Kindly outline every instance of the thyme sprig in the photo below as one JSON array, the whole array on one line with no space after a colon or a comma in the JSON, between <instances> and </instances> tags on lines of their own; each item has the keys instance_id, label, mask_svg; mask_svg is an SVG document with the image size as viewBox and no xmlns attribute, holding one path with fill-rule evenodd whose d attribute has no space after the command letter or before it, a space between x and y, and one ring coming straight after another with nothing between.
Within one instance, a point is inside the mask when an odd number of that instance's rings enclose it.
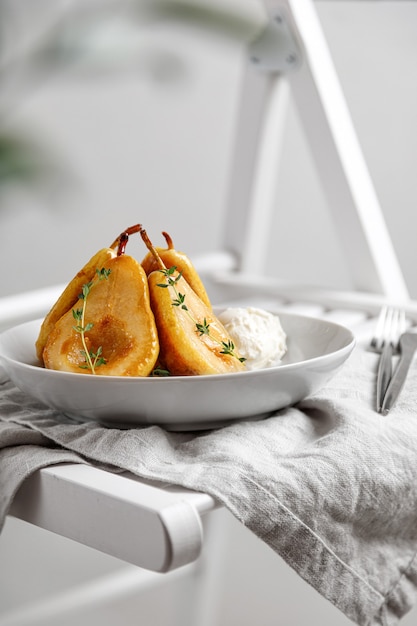
<instances>
[{"instance_id":1,"label":"thyme sprig","mask_svg":"<svg viewBox=\"0 0 417 626\"><path fill-rule=\"evenodd\" d=\"M83 301L82 308L72 310L73 317L78 323L72 327L76 332L80 334L83 348L80 352L84 358L84 363L78 367L82 369L89 369L94 375L96 368L107 363L103 355L102 346L99 346L96 351L88 350L86 339L86 333L90 331L94 325L92 322L85 322L87 302L88 297L93 287L97 281L107 280L111 272L110 269L101 268L96 270L96 277L92 280L82 286L82 290L78 297Z\"/></svg>"},{"instance_id":2,"label":"thyme sprig","mask_svg":"<svg viewBox=\"0 0 417 626\"><path fill-rule=\"evenodd\" d=\"M243 363L246 359L237 355L235 346L232 340L225 341L221 341L212 336L210 329L210 325L205 317L202 323L196 321L191 314L185 302L186 295L179 292L177 288L177 284L182 275L182 272L178 272L176 276L174 275L177 270L176 266L171 266L173 267L158 270L168 279L165 283L158 283L157 285L162 288L172 288L175 296L172 301L172 305L180 308L185 311L188 316L194 324L197 332L199 336L207 335L208 336L221 347L220 354L229 355L237 359Z\"/></svg>"}]
</instances>

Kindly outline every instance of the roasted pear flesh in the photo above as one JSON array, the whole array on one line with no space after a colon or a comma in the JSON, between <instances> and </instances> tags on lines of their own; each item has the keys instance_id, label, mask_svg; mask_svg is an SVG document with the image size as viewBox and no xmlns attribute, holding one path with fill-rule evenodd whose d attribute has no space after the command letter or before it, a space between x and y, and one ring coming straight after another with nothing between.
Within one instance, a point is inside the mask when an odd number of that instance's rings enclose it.
<instances>
[{"instance_id":1,"label":"roasted pear flesh","mask_svg":"<svg viewBox=\"0 0 417 626\"><path fill-rule=\"evenodd\" d=\"M96 270L106 266L107 262L123 252L120 246L125 246L128 238L132 234L140 231L141 225L137 224L128 228L117 237L108 248L104 248L98 251L83 267L74 277L66 287L43 321L38 338L36 342L36 351L38 359L43 363L43 353L47 339L56 322L66 313L72 309L76 302L84 284L88 283L94 278Z\"/></svg>"},{"instance_id":2,"label":"roasted pear flesh","mask_svg":"<svg viewBox=\"0 0 417 626\"><path fill-rule=\"evenodd\" d=\"M88 289L88 301L85 297L80 297L73 308L66 312L55 324L47 339L43 353L44 367L70 372L116 376L148 376L154 368L159 352L159 344L155 321L150 305L147 277L141 266L133 257L124 254L110 259L100 271Z\"/></svg>"},{"instance_id":3,"label":"roasted pear flesh","mask_svg":"<svg viewBox=\"0 0 417 626\"><path fill-rule=\"evenodd\" d=\"M203 283L199 275L191 261L187 255L175 249L172 239L167 232L162 232L167 244L167 248L155 247L155 251L166 268L176 267L191 287L200 298L210 309L212 308L210 300ZM156 270L160 269L159 262L150 250L142 261L142 265L147 275Z\"/></svg>"},{"instance_id":4,"label":"roasted pear flesh","mask_svg":"<svg viewBox=\"0 0 417 626\"><path fill-rule=\"evenodd\" d=\"M158 332L160 347L159 362L173 375L185 376L194 375L205 375L236 372L246 369L243 360L237 352L229 334L207 304L200 298L180 272L174 267L167 267L160 256L158 250L154 248L145 230L141 229L141 236L155 260L157 267L148 277L151 306L154 313Z\"/></svg>"},{"instance_id":5,"label":"roasted pear flesh","mask_svg":"<svg viewBox=\"0 0 417 626\"><path fill-rule=\"evenodd\" d=\"M164 282L164 276L157 269L148 276L151 304L157 326L160 346L159 362L173 375L182 376L219 374L243 371L245 367L235 350L232 355L226 348L233 350L230 336L224 327L207 306L197 295L188 284L186 280L176 273L171 276L176 282L176 291L171 287L160 287ZM183 304L176 305L177 298L179 293ZM186 311L183 306L187 307Z\"/></svg>"},{"instance_id":6,"label":"roasted pear flesh","mask_svg":"<svg viewBox=\"0 0 417 626\"><path fill-rule=\"evenodd\" d=\"M111 248L104 248L96 253L76 275L66 287L43 321L39 335L36 344L36 351L39 359L43 364L43 353L49 335L58 320L76 304L83 285L89 282L94 276L96 269L103 267L113 258L116 256L116 251Z\"/></svg>"}]
</instances>

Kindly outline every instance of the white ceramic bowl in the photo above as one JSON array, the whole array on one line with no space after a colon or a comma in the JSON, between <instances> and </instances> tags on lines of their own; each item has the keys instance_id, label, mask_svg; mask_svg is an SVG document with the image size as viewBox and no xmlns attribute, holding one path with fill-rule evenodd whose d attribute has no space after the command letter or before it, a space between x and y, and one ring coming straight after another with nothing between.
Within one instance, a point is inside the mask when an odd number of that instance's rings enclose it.
<instances>
[{"instance_id":1,"label":"white ceramic bowl","mask_svg":"<svg viewBox=\"0 0 417 626\"><path fill-rule=\"evenodd\" d=\"M279 317L287 338L288 351L281 365L267 369L230 374L203 376L154 378L97 376L48 370L39 365L35 352L35 343L42 320L25 323L10 329L0 335L0 361L10 378L18 388L42 403L78 420L94 420L101 423L122 428L158 424L170 430L194 430L221 426L236 420L262 418L284 407L292 405L323 387L346 360L354 347L355 341L351 332L343 326L318 319L281 312Z\"/></svg>"}]
</instances>

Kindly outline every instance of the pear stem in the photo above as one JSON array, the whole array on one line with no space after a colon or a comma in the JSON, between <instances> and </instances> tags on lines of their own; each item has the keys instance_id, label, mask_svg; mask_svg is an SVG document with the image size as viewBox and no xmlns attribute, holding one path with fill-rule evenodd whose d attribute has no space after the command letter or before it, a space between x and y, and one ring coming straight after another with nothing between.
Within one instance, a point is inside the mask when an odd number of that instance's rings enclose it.
<instances>
[{"instance_id":1,"label":"pear stem","mask_svg":"<svg viewBox=\"0 0 417 626\"><path fill-rule=\"evenodd\" d=\"M165 270L167 269L165 265L157 251L150 240L147 234L146 230L141 227L140 229L140 233L143 240L146 246L151 253L154 257L157 263L160 270Z\"/></svg>"},{"instance_id":2,"label":"pear stem","mask_svg":"<svg viewBox=\"0 0 417 626\"><path fill-rule=\"evenodd\" d=\"M111 249L114 249L118 247L120 243L120 241L125 235L129 236L140 231L142 229L142 225L140 224L135 224L137 225L130 226L117 237L110 246Z\"/></svg>"},{"instance_id":3,"label":"pear stem","mask_svg":"<svg viewBox=\"0 0 417 626\"><path fill-rule=\"evenodd\" d=\"M173 241L171 237L167 232L163 231L162 230L162 235L163 235L166 241L168 249L170 250L174 249L174 246Z\"/></svg>"},{"instance_id":4,"label":"pear stem","mask_svg":"<svg viewBox=\"0 0 417 626\"><path fill-rule=\"evenodd\" d=\"M120 236L119 238L119 242L117 250L117 256L121 256L125 254L126 248L129 238L129 236L127 232L123 232Z\"/></svg>"}]
</instances>

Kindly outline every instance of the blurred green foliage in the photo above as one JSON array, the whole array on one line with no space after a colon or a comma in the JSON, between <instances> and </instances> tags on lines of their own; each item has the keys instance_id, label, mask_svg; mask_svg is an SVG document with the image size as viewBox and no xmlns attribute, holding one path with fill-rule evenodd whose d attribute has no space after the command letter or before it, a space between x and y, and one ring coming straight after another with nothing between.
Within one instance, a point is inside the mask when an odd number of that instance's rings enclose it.
<instances>
[{"instance_id":1,"label":"blurred green foliage","mask_svg":"<svg viewBox=\"0 0 417 626\"><path fill-rule=\"evenodd\" d=\"M19 183L32 183L37 182L42 178L44 171L39 154L35 146L26 140L16 136L0 134L0 186Z\"/></svg>"}]
</instances>

